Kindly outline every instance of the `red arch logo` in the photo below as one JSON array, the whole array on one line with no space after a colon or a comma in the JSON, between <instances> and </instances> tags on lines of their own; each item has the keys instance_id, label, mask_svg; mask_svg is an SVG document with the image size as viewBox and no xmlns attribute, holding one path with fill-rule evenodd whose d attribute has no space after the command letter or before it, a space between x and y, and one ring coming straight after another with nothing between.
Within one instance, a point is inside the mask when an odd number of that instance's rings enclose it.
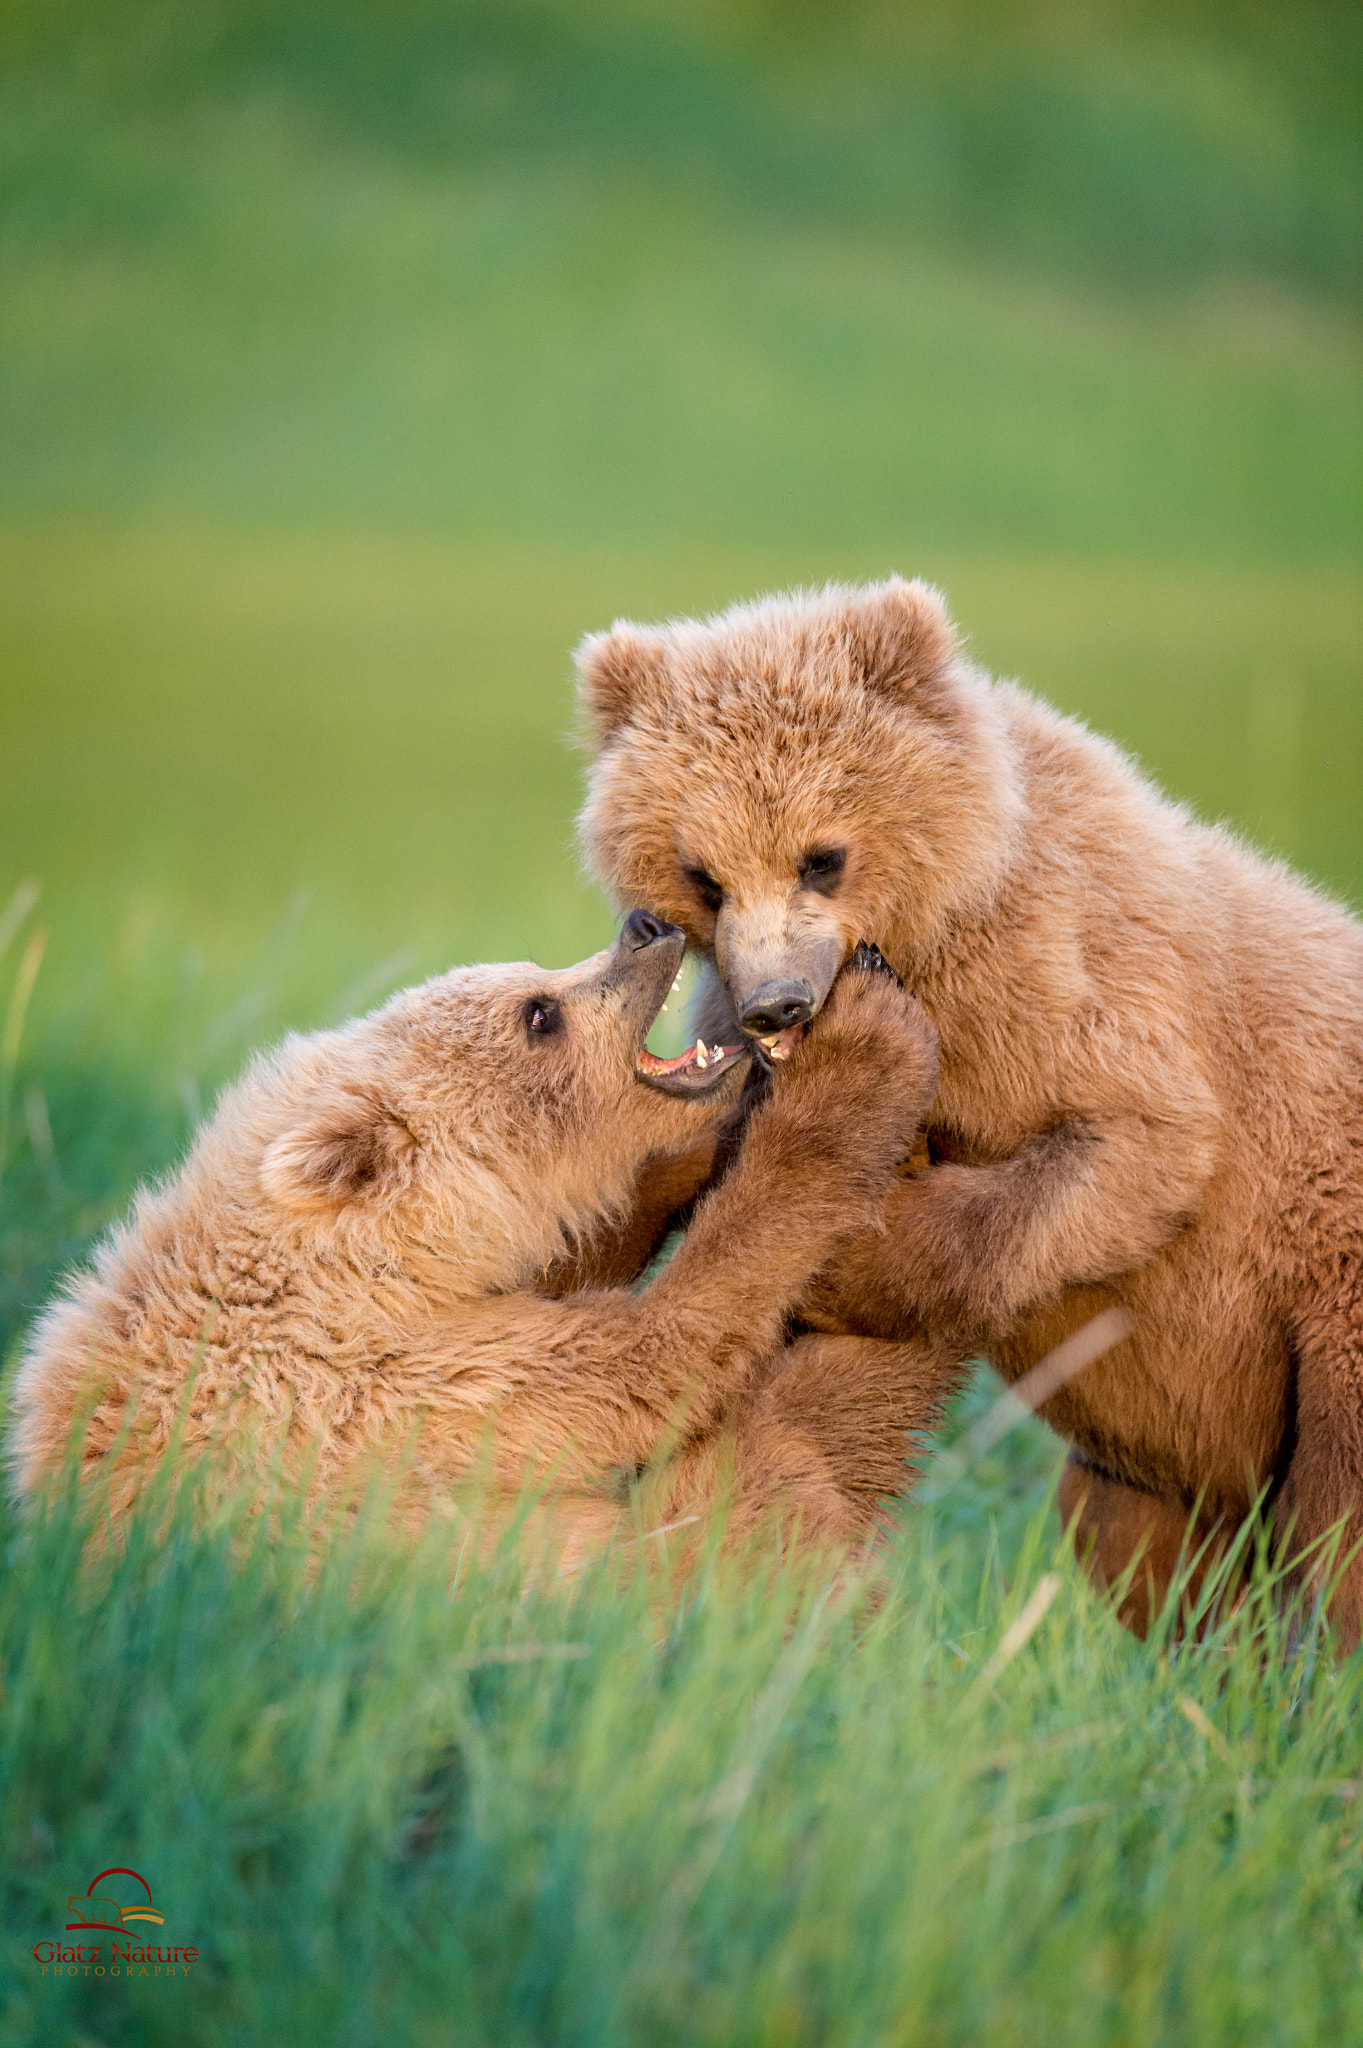
<instances>
[{"instance_id":1,"label":"red arch logo","mask_svg":"<svg viewBox=\"0 0 1363 2048\"><path fill-rule=\"evenodd\" d=\"M112 1933L122 1933L140 1923L164 1924L164 1915L153 1906L150 1887L140 1873L125 1867L113 1867L99 1873L90 1884L87 1894L68 1897L68 1909L88 1913L99 1912L103 1917L74 1919L66 1923L66 1931L98 1929ZM136 1897L131 1905L123 1905L113 1894L98 1894L98 1889L106 1880L116 1876L132 1878L145 1894L145 1900Z\"/></svg>"}]
</instances>

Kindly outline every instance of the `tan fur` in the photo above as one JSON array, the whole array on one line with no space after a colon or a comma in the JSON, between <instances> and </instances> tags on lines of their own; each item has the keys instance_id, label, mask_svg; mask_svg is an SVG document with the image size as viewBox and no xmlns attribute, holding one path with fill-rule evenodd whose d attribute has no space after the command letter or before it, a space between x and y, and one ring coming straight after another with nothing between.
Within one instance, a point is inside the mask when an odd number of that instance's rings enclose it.
<instances>
[{"instance_id":1,"label":"tan fur","mask_svg":"<svg viewBox=\"0 0 1363 2048\"><path fill-rule=\"evenodd\" d=\"M525 965L454 971L343 1030L287 1041L225 1095L180 1172L148 1194L38 1323L18 1376L9 1452L20 1491L30 1495L59 1468L78 1417L84 1470L108 1477L115 1512L125 1509L169 1450L191 1458L217 1443L249 1463L282 1450L284 1471L321 1489L353 1489L373 1462L411 1453L409 1506L420 1513L478 1470L508 1502L529 1474L550 1481L563 1556L619 1524L631 1479L680 1430L666 1493L672 1512L705 1504L734 1445L738 1526L777 1506L810 1537L852 1542L875 1527L871 1475L885 1495L901 1486L908 1444L898 1418L922 1405L915 1394L883 1390L923 1371L917 1348L859 1343L880 1393L859 1422L821 1392L842 1387L847 1339L813 1339L781 1358L782 1318L843 1232L872 1226L898 1154L919 1123L935 1086L935 1036L919 1008L881 975L849 970L817 1031L748 1126L733 1170L701 1206L684 1250L643 1294L590 1288L555 1302L538 1290L570 1238L583 1240L671 1157L715 1154L717 1122L739 1099L745 1060L702 1099L678 1100L639 1081L634 1058L682 959L680 931L635 943L626 929L615 948L560 974ZM559 1030L536 1039L526 1020L536 997L559 1004Z\"/></svg>"},{"instance_id":2,"label":"tan fur","mask_svg":"<svg viewBox=\"0 0 1363 2048\"><path fill-rule=\"evenodd\" d=\"M1235 1524L1265 1486L1302 1542L1363 1507L1363 930L1345 911L1298 878L1160 795L1115 748L1010 684L991 682L960 657L940 596L923 585L892 582L772 599L658 630L619 625L580 650L583 694L599 747L582 824L589 859L611 888L680 922L717 968L702 1016L712 1032L770 975L802 975L816 993L857 938L876 939L941 1031L942 1085L928 1123L933 1169L897 1182L885 1201L884 1229L841 1251L803 1303L812 1326L991 1354L1011 1379L1104 1304L1125 1305L1134 1334L1053 1399L1046 1415L1110 1481L1164 1500L1180 1526L1200 1498L1211 1521ZM1363 1567L1352 1567L1335 1610L1347 1641L1363 1630ZM801 876L808 848L843 847L846 867L831 891ZM699 869L724 891L717 916L692 877Z\"/></svg>"},{"instance_id":3,"label":"tan fur","mask_svg":"<svg viewBox=\"0 0 1363 2048\"><path fill-rule=\"evenodd\" d=\"M1063 1526L1072 1530L1076 1552L1098 1587L1117 1594L1117 1616L1143 1641L1177 1583L1181 1597L1176 1626L1201 1630L1208 1616L1217 1616L1243 1592L1246 1583L1241 1558L1232 1569L1225 1565L1230 1533L1222 1522L1212 1526L1177 1501L1122 1483L1093 1468L1078 1451L1070 1451L1056 1495ZM1214 1574L1214 1584L1205 1601L1206 1614L1198 1614L1208 1579Z\"/></svg>"}]
</instances>

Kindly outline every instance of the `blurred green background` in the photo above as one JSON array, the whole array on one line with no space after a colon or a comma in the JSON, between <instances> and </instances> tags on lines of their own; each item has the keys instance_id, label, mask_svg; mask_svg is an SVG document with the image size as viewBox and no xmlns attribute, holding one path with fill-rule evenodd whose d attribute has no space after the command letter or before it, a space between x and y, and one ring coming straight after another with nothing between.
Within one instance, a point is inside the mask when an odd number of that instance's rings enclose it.
<instances>
[{"instance_id":1,"label":"blurred green background","mask_svg":"<svg viewBox=\"0 0 1363 2048\"><path fill-rule=\"evenodd\" d=\"M865 0L503 0L5 0L0 10L0 895L32 876L44 892L0 968L0 1011L35 920L50 936L21 1040L11 1004L1 1310L10 1329L138 1175L171 1157L212 1087L262 1035L347 1011L452 958L581 955L610 927L570 848L581 763L570 748L569 646L617 614L670 615L798 580L916 571L942 582L977 654L1122 739L1174 792L1246 829L1355 900L1363 893L1363 634L1358 597L1363 18L1357 5L1208 0L896 6Z\"/></svg>"}]
</instances>

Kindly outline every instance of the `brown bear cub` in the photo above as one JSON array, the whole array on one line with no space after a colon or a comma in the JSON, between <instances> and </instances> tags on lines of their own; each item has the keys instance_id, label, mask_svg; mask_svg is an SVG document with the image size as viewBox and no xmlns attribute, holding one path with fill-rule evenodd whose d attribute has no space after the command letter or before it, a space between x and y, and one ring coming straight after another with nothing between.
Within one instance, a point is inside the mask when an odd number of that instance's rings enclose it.
<instances>
[{"instance_id":1,"label":"brown bear cub","mask_svg":"<svg viewBox=\"0 0 1363 2048\"><path fill-rule=\"evenodd\" d=\"M1262 1489L1299 1550L1347 1516L1349 1543L1363 1537L1363 927L1317 890L1162 797L1116 749L1012 685L992 682L962 659L940 597L925 585L897 581L761 600L703 622L616 626L579 649L582 693L597 745L582 833L591 863L622 900L648 900L681 925L715 970L696 1021L729 1043L746 1034L779 1059L817 1014L856 939L872 932L941 1032L941 1085L928 1120L930 1168L893 1184L877 1227L839 1247L801 1306L808 1327L910 1341L959 1357L985 1350L1011 1380L1102 1306L1124 1305L1131 1336L1054 1397L1042 1412L1075 1446L1061 1501L1105 1578L1126 1561L1138 1531L1167 1569L1196 1503L1208 1527L1239 1525ZM1333 1612L1347 1642L1363 1631L1363 1561L1344 1574Z\"/></svg>"},{"instance_id":2,"label":"brown bear cub","mask_svg":"<svg viewBox=\"0 0 1363 2048\"><path fill-rule=\"evenodd\" d=\"M783 1318L844 1233L873 1227L896 1161L935 1092L936 1038L921 1009L887 975L853 962L777 1089L749 1120L731 1172L699 1208L687 1245L647 1289L546 1298L536 1285L570 1238L587 1234L627 1198L647 1157L686 1145L735 1107L749 1062L743 1039L659 1060L644 1042L681 966L685 938L677 928L635 911L612 949L561 973L521 964L452 971L341 1030L290 1039L226 1093L182 1168L137 1207L38 1322L17 1380L10 1450L20 1492L30 1494L60 1467L79 1418L83 1469L105 1474L118 1513L167 1453L188 1458L217 1443L306 1477L316 1489L354 1489L376 1456L415 1474L417 1517L475 1470L507 1500L533 1475L549 1482L555 1537L565 1555L619 1524L632 1476L679 1432L665 1499L703 1507L730 1445L738 1526L778 1508L807 1538L854 1542L874 1530L882 1498L903 1486L918 1359L913 1349L809 1336L782 1355Z\"/></svg>"}]
</instances>

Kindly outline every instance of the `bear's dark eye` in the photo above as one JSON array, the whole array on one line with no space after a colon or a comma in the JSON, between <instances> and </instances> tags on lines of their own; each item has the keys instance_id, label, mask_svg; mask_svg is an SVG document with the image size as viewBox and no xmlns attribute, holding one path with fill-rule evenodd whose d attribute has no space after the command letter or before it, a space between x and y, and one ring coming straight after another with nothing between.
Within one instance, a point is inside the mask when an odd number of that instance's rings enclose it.
<instances>
[{"instance_id":1,"label":"bear's dark eye","mask_svg":"<svg viewBox=\"0 0 1363 2048\"><path fill-rule=\"evenodd\" d=\"M820 846L810 849L800 863L800 880L803 887L825 894L832 894L839 885L846 863L847 856L845 848Z\"/></svg>"},{"instance_id":2,"label":"bear's dark eye","mask_svg":"<svg viewBox=\"0 0 1363 2048\"><path fill-rule=\"evenodd\" d=\"M524 1006L523 1014L526 1031L532 1041L553 1036L563 1028L562 1009L556 1000L548 996L536 996L528 999Z\"/></svg>"},{"instance_id":3,"label":"bear's dark eye","mask_svg":"<svg viewBox=\"0 0 1363 2048\"><path fill-rule=\"evenodd\" d=\"M686 880L691 884L710 910L717 913L723 905L724 889L707 871L699 867L687 867L684 871Z\"/></svg>"}]
</instances>

